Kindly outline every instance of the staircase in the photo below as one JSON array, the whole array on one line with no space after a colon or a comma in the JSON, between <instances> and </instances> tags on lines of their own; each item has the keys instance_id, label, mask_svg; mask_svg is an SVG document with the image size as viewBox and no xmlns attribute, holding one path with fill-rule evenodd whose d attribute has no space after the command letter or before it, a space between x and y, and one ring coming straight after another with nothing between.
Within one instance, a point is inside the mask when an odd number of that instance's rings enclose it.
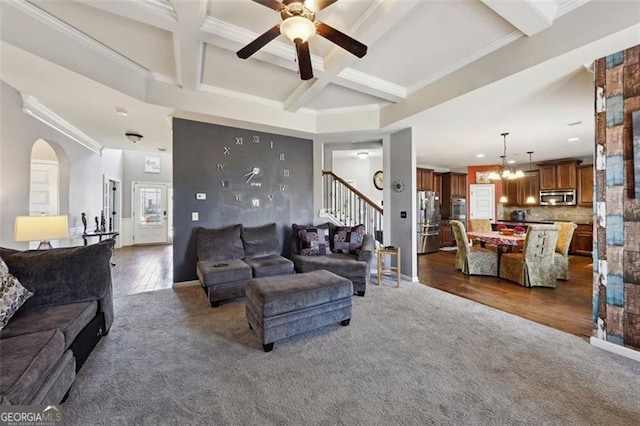
<instances>
[{"instance_id":1,"label":"staircase","mask_svg":"<svg viewBox=\"0 0 640 426\"><path fill-rule=\"evenodd\" d=\"M383 209L343 179L336 175L331 171L323 171L323 211L325 215L333 219L334 221L346 226L352 226L363 224L365 228L365 232L373 235L375 239L382 243Z\"/></svg>"}]
</instances>

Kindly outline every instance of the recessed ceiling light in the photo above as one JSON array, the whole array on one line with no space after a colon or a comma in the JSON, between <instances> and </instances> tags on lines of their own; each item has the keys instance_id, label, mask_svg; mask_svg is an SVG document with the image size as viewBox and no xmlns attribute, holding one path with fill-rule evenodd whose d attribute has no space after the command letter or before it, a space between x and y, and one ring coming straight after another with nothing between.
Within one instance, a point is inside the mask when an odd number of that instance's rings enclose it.
<instances>
[{"instance_id":1,"label":"recessed ceiling light","mask_svg":"<svg viewBox=\"0 0 640 426\"><path fill-rule=\"evenodd\" d=\"M513 164L517 162L514 160L508 160L507 163L509 164Z\"/></svg>"},{"instance_id":2,"label":"recessed ceiling light","mask_svg":"<svg viewBox=\"0 0 640 426\"><path fill-rule=\"evenodd\" d=\"M476 155L477 158L481 158L485 157L485 154L481 153L480 153Z\"/></svg>"},{"instance_id":3,"label":"recessed ceiling light","mask_svg":"<svg viewBox=\"0 0 640 426\"><path fill-rule=\"evenodd\" d=\"M358 152L357 154L358 158L363 159L367 159L369 155L369 153L367 152Z\"/></svg>"},{"instance_id":4,"label":"recessed ceiling light","mask_svg":"<svg viewBox=\"0 0 640 426\"><path fill-rule=\"evenodd\" d=\"M116 108L116 114L119 116L125 117L128 116L128 112L123 108Z\"/></svg>"},{"instance_id":5,"label":"recessed ceiling light","mask_svg":"<svg viewBox=\"0 0 640 426\"><path fill-rule=\"evenodd\" d=\"M568 141L571 142L578 141L581 139L577 137L571 137L573 138L569 138Z\"/></svg>"}]
</instances>

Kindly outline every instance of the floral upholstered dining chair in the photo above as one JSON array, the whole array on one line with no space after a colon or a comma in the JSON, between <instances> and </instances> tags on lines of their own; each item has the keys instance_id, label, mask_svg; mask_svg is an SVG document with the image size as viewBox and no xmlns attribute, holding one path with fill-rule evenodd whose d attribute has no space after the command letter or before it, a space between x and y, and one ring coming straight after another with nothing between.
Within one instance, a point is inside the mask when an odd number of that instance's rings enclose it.
<instances>
[{"instance_id":1,"label":"floral upholstered dining chair","mask_svg":"<svg viewBox=\"0 0 640 426\"><path fill-rule=\"evenodd\" d=\"M529 225L524 244L523 252L519 253L505 253L501 255L499 276L506 279L516 282L526 287L540 286L556 288L556 272L554 262L554 254L559 231L561 227L553 225Z\"/></svg>"},{"instance_id":2,"label":"floral upholstered dining chair","mask_svg":"<svg viewBox=\"0 0 640 426\"><path fill-rule=\"evenodd\" d=\"M554 262L556 273L556 279L565 280L569 280L569 249L574 232L577 226L574 222L554 222L555 225L560 227L560 229L554 255Z\"/></svg>"},{"instance_id":3,"label":"floral upholstered dining chair","mask_svg":"<svg viewBox=\"0 0 640 426\"><path fill-rule=\"evenodd\" d=\"M492 227L490 219L469 219L469 231L474 232L492 232ZM482 245L480 241L476 240L473 240L472 243L474 246L478 246L483 245L481 246L494 251L498 251L498 247L494 244L486 244Z\"/></svg>"},{"instance_id":4,"label":"floral upholstered dining chair","mask_svg":"<svg viewBox=\"0 0 640 426\"><path fill-rule=\"evenodd\" d=\"M497 276L497 252L485 248L472 246L468 242L466 235L466 231L463 223L455 219L450 221L456 242L457 250L455 266L464 273L468 275L484 275Z\"/></svg>"}]
</instances>

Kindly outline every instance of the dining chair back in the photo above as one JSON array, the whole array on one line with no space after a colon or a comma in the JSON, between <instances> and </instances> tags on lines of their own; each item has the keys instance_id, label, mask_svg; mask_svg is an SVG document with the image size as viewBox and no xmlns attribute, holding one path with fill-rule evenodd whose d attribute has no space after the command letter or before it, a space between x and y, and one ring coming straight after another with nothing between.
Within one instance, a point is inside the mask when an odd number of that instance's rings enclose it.
<instances>
[{"instance_id":1,"label":"dining chair back","mask_svg":"<svg viewBox=\"0 0 640 426\"><path fill-rule=\"evenodd\" d=\"M560 228L554 255L554 263L556 271L556 279L568 280L570 272L569 265L569 250L572 238L577 225L572 222L554 222L554 225L559 226Z\"/></svg>"},{"instance_id":2,"label":"dining chair back","mask_svg":"<svg viewBox=\"0 0 640 426\"><path fill-rule=\"evenodd\" d=\"M498 269L497 266L497 252L479 247L471 246L468 242L466 231L463 223L456 220L451 220L450 223L456 240L457 250L455 264L456 268L468 275L484 275L497 276Z\"/></svg>"},{"instance_id":3,"label":"dining chair back","mask_svg":"<svg viewBox=\"0 0 640 426\"><path fill-rule=\"evenodd\" d=\"M517 282L524 286L529 287L537 286L552 287L556 287L556 275L554 261L554 255L560 227L555 225L544 225L536 224L528 227L523 249L523 253L506 253L501 256L499 276L506 279Z\"/></svg>"},{"instance_id":4,"label":"dining chair back","mask_svg":"<svg viewBox=\"0 0 640 426\"><path fill-rule=\"evenodd\" d=\"M492 232L492 227L490 219L469 219L469 231L474 232ZM494 244L483 244L479 241L475 240L471 242L475 246L481 246L490 250L497 251L499 247Z\"/></svg>"}]
</instances>

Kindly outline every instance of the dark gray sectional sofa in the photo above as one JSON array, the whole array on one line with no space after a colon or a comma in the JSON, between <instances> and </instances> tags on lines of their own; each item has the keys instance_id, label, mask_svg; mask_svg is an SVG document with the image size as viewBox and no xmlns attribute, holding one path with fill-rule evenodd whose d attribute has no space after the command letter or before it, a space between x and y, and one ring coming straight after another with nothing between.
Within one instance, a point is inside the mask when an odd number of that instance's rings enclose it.
<instances>
[{"instance_id":1,"label":"dark gray sectional sofa","mask_svg":"<svg viewBox=\"0 0 640 426\"><path fill-rule=\"evenodd\" d=\"M34 293L14 315L0 332L0 405L43 405L60 404L68 392L78 371L102 336L108 332L113 321L113 304L110 260L114 243L113 239L85 247L63 248L48 250L17 251L0 247L0 255L13 275L18 278L22 285Z\"/></svg>"},{"instance_id":2,"label":"dark gray sectional sofa","mask_svg":"<svg viewBox=\"0 0 640 426\"><path fill-rule=\"evenodd\" d=\"M253 278L294 273L292 261L281 256L280 244L277 233L277 226L274 222L263 226L251 227L245 227L239 224L219 229L212 229L201 227L196 230L197 257L196 272L200 282L207 294L212 307L216 307L224 300L244 296L247 283Z\"/></svg>"}]
</instances>

